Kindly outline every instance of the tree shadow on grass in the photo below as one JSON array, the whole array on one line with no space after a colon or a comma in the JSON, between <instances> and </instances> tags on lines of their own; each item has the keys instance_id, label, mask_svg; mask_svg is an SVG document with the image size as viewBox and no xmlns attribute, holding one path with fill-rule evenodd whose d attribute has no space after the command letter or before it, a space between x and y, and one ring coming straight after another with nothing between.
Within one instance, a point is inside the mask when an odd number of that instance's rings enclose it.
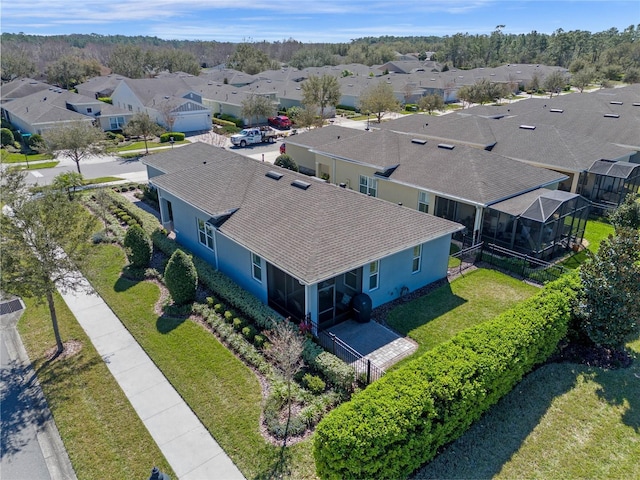
<instances>
[{"instance_id":1,"label":"tree shadow on grass","mask_svg":"<svg viewBox=\"0 0 640 480\"><path fill-rule=\"evenodd\" d=\"M291 478L292 472L292 466L293 460L289 448L283 446L279 448L271 450L272 454L268 462L268 466L261 472L254 476L252 480L261 480L284 479Z\"/></svg>"},{"instance_id":2,"label":"tree shadow on grass","mask_svg":"<svg viewBox=\"0 0 640 480\"><path fill-rule=\"evenodd\" d=\"M624 368L613 370L608 370L598 369L594 376L593 381L599 384L599 388L595 391L599 398L614 406L627 406L621 417L621 421L626 425L632 428L638 433L640 433L640 361L637 354L636 354L632 364L628 368Z\"/></svg>"},{"instance_id":3,"label":"tree shadow on grass","mask_svg":"<svg viewBox=\"0 0 640 480\"><path fill-rule=\"evenodd\" d=\"M122 273L118 278L114 285L114 291L119 293L124 292L140 283L140 282L145 280L144 269L133 269L127 266L123 268Z\"/></svg>"},{"instance_id":4,"label":"tree shadow on grass","mask_svg":"<svg viewBox=\"0 0 640 480\"><path fill-rule=\"evenodd\" d=\"M163 315L157 318L156 325L157 331L163 334L167 334L171 332L177 328L185 322L189 317L189 315L173 316L175 315L169 316Z\"/></svg>"},{"instance_id":5,"label":"tree shadow on grass","mask_svg":"<svg viewBox=\"0 0 640 480\"><path fill-rule=\"evenodd\" d=\"M526 376L509 394L504 397L467 431L463 436L442 449L438 456L415 473L411 478L416 479L458 479L463 478L486 479L493 478L519 449L546 413L554 399L568 392L575 386L580 367L556 364L548 364Z\"/></svg>"}]
</instances>

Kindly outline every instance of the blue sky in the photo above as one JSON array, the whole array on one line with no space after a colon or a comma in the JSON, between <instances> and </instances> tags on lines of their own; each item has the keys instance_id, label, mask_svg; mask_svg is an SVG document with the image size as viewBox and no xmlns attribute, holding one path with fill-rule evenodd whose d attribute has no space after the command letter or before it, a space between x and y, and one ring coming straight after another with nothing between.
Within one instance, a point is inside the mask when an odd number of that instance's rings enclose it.
<instances>
[{"instance_id":1,"label":"blue sky","mask_svg":"<svg viewBox=\"0 0 640 480\"><path fill-rule=\"evenodd\" d=\"M365 36L452 35L456 33L489 34L499 25L504 25L503 32L516 34L530 32L551 33L559 28L566 30L585 30L594 33L614 27L623 30L633 24L640 24L640 0L603 1L599 0L535 0L531 1L517 0L504 1L484 0L211 0L3 0L1 7L1 31L42 35L80 33L146 35L169 39L210 40L231 42L294 39L304 42L345 42Z\"/></svg>"}]
</instances>

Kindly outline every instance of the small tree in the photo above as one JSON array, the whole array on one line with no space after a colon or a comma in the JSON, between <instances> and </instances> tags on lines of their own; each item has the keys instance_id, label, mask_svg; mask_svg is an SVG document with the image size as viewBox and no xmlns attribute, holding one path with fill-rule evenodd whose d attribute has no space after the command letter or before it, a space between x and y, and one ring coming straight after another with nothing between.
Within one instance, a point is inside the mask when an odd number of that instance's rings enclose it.
<instances>
[{"instance_id":1,"label":"small tree","mask_svg":"<svg viewBox=\"0 0 640 480\"><path fill-rule=\"evenodd\" d=\"M567 83L566 75L561 72L556 70L549 74L545 79L543 85L543 87L547 93L548 92L551 98L554 93L559 94Z\"/></svg>"},{"instance_id":2,"label":"small tree","mask_svg":"<svg viewBox=\"0 0 640 480\"><path fill-rule=\"evenodd\" d=\"M378 123L381 123L381 119L387 112L400 110L400 103L395 96L391 85L384 81L381 81L367 88L361 95L359 100L360 110L372 113L376 115Z\"/></svg>"},{"instance_id":3,"label":"small tree","mask_svg":"<svg viewBox=\"0 0 640 480\"><path fill-rule=\"evenodd\" d=\"M579 71L572 75L571 80L571 84L576 88L577 88L581 94L587 86L594 80L595 76L595 72L590 69L584 69Z\"/></svg>"},{"instance_id":4,"label":"small tree","mask_svg":"<svg viewBox=\"0 0 640 480\"><path fill-rule=\"evenodd\" d=\"M249 119L249 126L251 126L255 117L256 120L260 117L269 117L273 115L276 109L274 104L267 96L252 94L241 102L242 109L241 112L242 116Z\"/></svg>"},{"instance_id":5,"label":"small tree","mask_svg":"<svg viewBox=\"0 0 640 480\"><path fill-rule=\"evenodd\" d=\"M418 102L418 106L421 110L426 111L430 114L436 110L440 110L444 109L444 102L443 98L439 95L435 94L432 94L421 97Z\"/></svg>"},{"instance_id":6,"label":"small tree","mask_svg":"<svg viewBox=\"0 0 640 480\"><path fill-rule=\"evenodd\" d=\"M186 304L193 301L195 298L198 280L197 272L190 256L178 248L173 254L169 260L165 269L164 280L174 302L178 305Z\"/></svg>"},{"instance_id":7,"label":"small tree","mask_svg":"<svg viewBox=\"0 0 640 480\"><path fill-rule=\"evenodd\" d=\"M275 159L274 165L291 170L297 172L300 170L294 160L287 154L281 154Z\"/></svg>"},{"instance_id":8,"label":"small tree","mask_svg":"<svg viewBox=\"0 0 640 480\"><path fill-rule=\"evenodd\" d=\"M148 138L162 133L163 129L155 122L154 122L146 112L141 112L135 114L126 125L124 131L127 135L134 136L142 136L145 146L146 155L148 152Z\"/></svg>"},{"instance_id":9,"label":"small tree","mask_svg":"<svg viewBox=\"0 0 640 480\"><path fill-rule=\"evenodd\" d=\"M51 153L56 153L61 155L70 157L76 164L78 173L81 173L80 162L88 158L93 155L98 155L103 153L105 148L102 142L105 138L104 133L89 122L80 121L64 126L46 131L43 136L46 148Z\"/></svg>"},{"instance_id":10,"label":"small tree","mask_svg":"<svg viewBox=\"0 0 640 480\"><path fill-rule=\"evenodd\" d=\"M307 80L302 83L302 103L308 108L312 106L317 106L320 110L320 116L324 120L324 113L327 106L336 106L340 101L341 94L340 90L340 86L336 77L325 74L320 77L311 75Z\"/></svg>"},{"instance_id":11,"label":"small tree","mask_svg":"<svg viewBox=\"0 0 640 480\"><path fill-rule=\"evenodd\" d=\"M272 361L277 369L283 377L287 388L287 427L291 418L292 390L292 385L296 374L300 371L304 364L302 359L302 355L304 348L304 338L300 333L297 327L288 321L283 321L276 324L274 328L264 333L271 345L265 351L266 356ZM284 435L283 446L286 446L288 429L287 428Z\"/></svg>"},{"instance_id":12,"label":"small tree","mask_svg":"<svg viewBox=\"0 0 640 480\"><path fill-rule=\"evenodd\" d=\"M72 200L78 187L84 186L84 177L79 173L70 171L59 174L55 177L52 182L52 186L57 189L66 193L69 199Z\"/></svg>"},{"instance_id":13,"label":"small tree","mask_svg":"<svg viewBox=\"0 0 640 480\"><path fill-rule=\"evenodd\" d=\"M637 229L621 228L616 234L601 242L598 252L581 266L580 275L584 289L578 307L578 314L583 331L597 345L613 349L623 349L625 342L640 333L640 276L640 235Z\"/></svg>"},{"instance_id":14,"label":"small tree","mask_svg":"<svg viewBox=\"0 0 640 480\"><path fill-rule=\"evenodd\" d=\"M77 271L88 259L89 240L97 220L88 213L79 202L71 202L59 191L46 188L38 198L32 197L26 187L23 172L8 171L2 170L2 202L9 208L9 213L0 215L2 232L0 236L1 266L0 272L3 290L19 296L36 298L41 301L46 299L51 317L58 355L63 352L64 348L58 326L54 295L57 289L76 291L85 288L85 283Z\"/></svg>"},{"instance_id":15,"label":"small tree","mask_svg":"<svg viewBox=\"0 0 640 480\"><path fill-rule=\"evenodd\" d=\"M610 215L609 219L617 231L624 228L634 229L636 230L640 229L640 200L637 194L629 193L625 198L623 203Z\"/></svg>"},{"instance_id":16,"label":"small tree","mask_svg":"<svg viewBox=\"0 0 640 480\"><path fill-rule=\"evenodd\" d=\"M153 251L153 247L151 239L139 225L133 225L127 229L123 243L128 260L133 268L145 268L149 265Z\"/></svg>"},{"instance_id":17,"label":"small tree","mask_svg":"<svg viewBox=\"0 0 640 480\"><path fill-rule=\"evenodd\" d=\"M317 114L314 107L308 108L301 108L293 107L289 109L288 114L291 119L295 124L296 127L303 128L307 128L318 127L322 126L323 120Z\"/></svg>"}]
</instances>

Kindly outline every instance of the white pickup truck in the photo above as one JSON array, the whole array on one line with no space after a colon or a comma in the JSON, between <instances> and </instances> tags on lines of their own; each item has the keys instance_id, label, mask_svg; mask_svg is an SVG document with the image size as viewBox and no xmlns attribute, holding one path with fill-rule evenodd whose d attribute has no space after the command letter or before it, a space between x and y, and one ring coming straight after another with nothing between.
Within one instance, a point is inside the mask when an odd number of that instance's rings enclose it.
<instances>
[{"instance_id":1,"label":"white pickup truck","mask_svg":"<svg viewBox=\"0 0 640 480\"><path fill-rule=\"evenodd\" d=\"M238 133L231 136L231 141L234 146L244 147L251 144L268 143L274 143L279 135L279 133L270 127L254 127L252 128L245 128Z\"/></svg>"}]
</instances>

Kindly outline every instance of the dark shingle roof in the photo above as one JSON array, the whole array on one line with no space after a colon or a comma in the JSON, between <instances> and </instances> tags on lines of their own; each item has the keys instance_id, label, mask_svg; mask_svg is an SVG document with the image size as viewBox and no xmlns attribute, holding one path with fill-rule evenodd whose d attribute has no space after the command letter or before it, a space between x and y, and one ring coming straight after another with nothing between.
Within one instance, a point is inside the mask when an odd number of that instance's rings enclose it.
<instances>
[{"instance_id":1,"label":"dark shingle roof","mask_svg":"<svg viewBox=\"0 0 640 480\"><path fill-rule=\"evenodd\" d=\"M287 144L297 145L308 148L320 147L343 139L365 134L368 133L362 130L334 125L331 125L326 127L313 129L287 138Z\"/></svg>"},{"instance_id":2,"label":"dark shingle roof","mask_svg":"<svg viewBox=\"0 0 640 480\"><path fill-rule=\"evenodd\" d=\"M165 173L172 173L196 167L205 164L213 158L222 159L231 159L236 158L237 154L219 147L214 147L202 142L196 142L194 143L182 146L156 153L143 157L142 163ZM181 150L177 155L174 150Z\"/></svg>"},{"instance_id":3,"label":"dark shingle roof","mask_svg":"<svg viewBox=\"0 0 640 480\"><path fill-rule=\"evenodd\" d=\"M235 210L219 227L221 233L260 256L294 277L309 285L393 254L462 229L462 225L326 183L313 181L309 177L235 154L230 158L218 155L223 151L209 146L212 154L207 164L156 177L153 182L160 188L182 199L211 217ZM307 181L310 185L305 191L290 184L295 180ZM269 170L275 170L282 174L280 181L265 176ZM186 149L181 148L170 152L178 159Z\"/></svg>"},{"instance_id":4,"label":"dark shingle roof","mask_svg":"<svg viewBox=\"0 0 640 480\"><path fill-rule=\"evenodd\" d=\"M565 180L566 176L546 169L530 166L493 153L459 144L450 149L439 147L439 143L430 140L423 144L412 142L412 136L388 131L376 131L337 142L314 150L314 152L376 167L382 170L386 167L399 165L388 178L392 181L431 191L442 195L481 205L487 205L536 188Z\"/></svg>"}]
</instances>

